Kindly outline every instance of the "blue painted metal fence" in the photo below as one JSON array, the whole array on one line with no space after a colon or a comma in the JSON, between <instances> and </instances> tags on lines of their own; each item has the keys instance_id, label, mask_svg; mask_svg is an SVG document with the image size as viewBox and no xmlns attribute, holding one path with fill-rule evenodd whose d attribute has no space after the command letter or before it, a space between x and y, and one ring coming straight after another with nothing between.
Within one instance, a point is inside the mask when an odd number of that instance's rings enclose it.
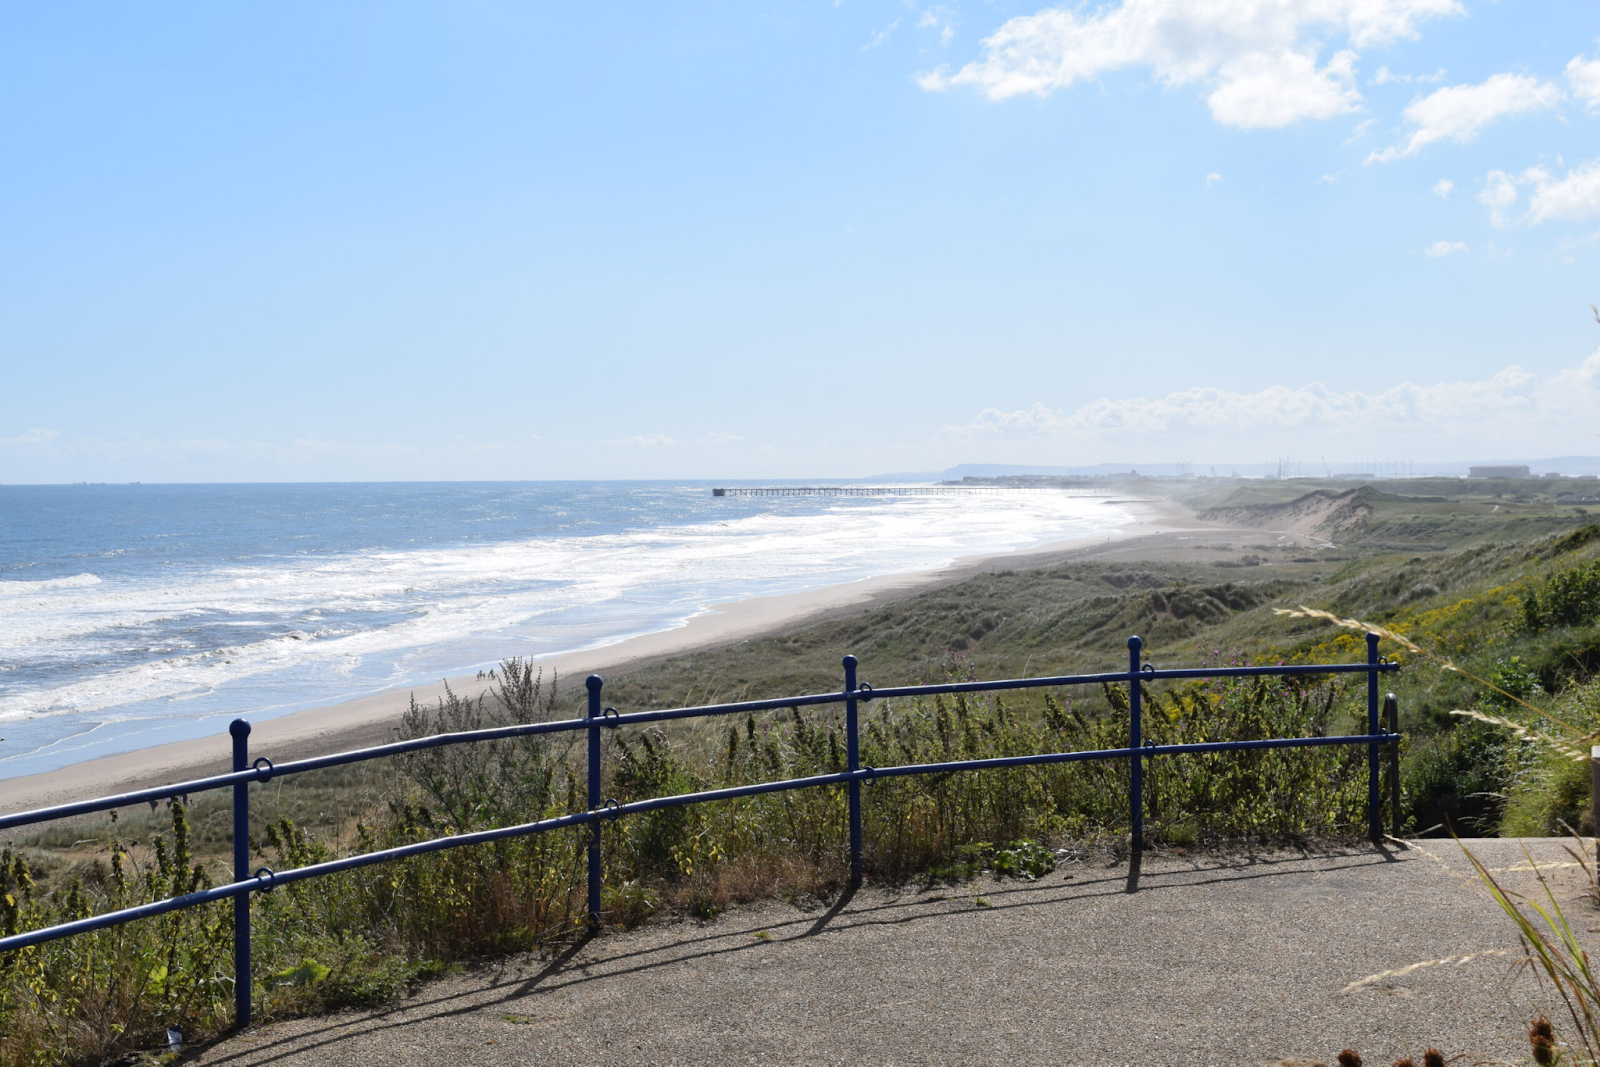
<instances>
[{"instance_id":1,"label":"blue painted metal fence","mask_svg":"<svg viewBox=\"0 0 1600 1067\"><path fill-rule=\"evenodd\" d=\"M848 796L851 883L860 883L863 867L861 784L882 778L1110 759L1130 759L1130 845L1136 855L1143 847L1143 760L1161 755L1332 745L1367 745L1369 766L1368 829L1372 840L1382 839L1379 762L1380 746L1395 746L1400 736L1392 708L1388 729L1379 722L1379 674L1399 667L1377 656L1378 636L1368 633L1366 663L1160 670L1141 662L1142 643L1137 636L1128 640L1129 666L1125 672L879 688L857 681L857 658L844 656L844 688L837 692L623 714L602 704L602 678L589 676L587 712L583 718L436 735L275 765L265 757L249 760L249 723L241 719L230 724L233 752L231 773L0 817L1 830L232 787L234 881L224 885L0 939L0 951L10 951L228 898L234 901L236 1022L246 1026L251 1018L250 894L281 885L438 851L582 825L589 825L587 907L591 926L601 918L602 826L605 820L666 808L820 786L845 785ZM248 868L249 786L277 777L455 744L574 731L587 731L587 811L516 825L434 839L283 871ZM1130 723L1129 746L1120 748L874 768L859 765L859 704L876 699L1015 690L1098 683L1128 685ZM602 732L619 727L680 719L840 703L846 708L846 769L841 772L622 803L601 798ZM1142 732L1142 685L1157 680L1366 673L1368 726L1366 734L1165 745L1145 744Z\"/></svg>"}]
</instances>

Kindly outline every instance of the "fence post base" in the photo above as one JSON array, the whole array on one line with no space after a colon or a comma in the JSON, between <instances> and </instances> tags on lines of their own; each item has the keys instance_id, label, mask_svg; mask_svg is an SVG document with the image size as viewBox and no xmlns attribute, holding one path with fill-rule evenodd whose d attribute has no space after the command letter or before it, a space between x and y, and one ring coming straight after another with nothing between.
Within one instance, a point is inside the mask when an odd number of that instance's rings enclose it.
<instances>
[{"instance_id":1,"label":"fence post base","mask_svg":"<svg viewBox=\"0 0 1600 1067\"><path fill-rule=\"evenodd\" d=\"M851 773L859 770L859 736L857 688L857 658L847 654L842 661L844 669L844 689L847 695L846 706L846 734L847 768ZM847 785L849 817L850 883L852 887L859 886L863 879L863 843L861 785L859 779L851 779Z\"/></svg>"},{"instance_id":2,"label":"fence post base","mask_svg":"<svg viewBox=\"0 0 1600 1067\"><path fill-rule=\"evenodd\" d=\"M1374 740L1368 744L1369 781L1368 786L1368 836L1376 845L1383 840L1381 812L1380 775L1379 765L1380 745ZM1366 638L1368 671L1367 676L1368 700L1367 736L1376 736L1379 732L1380 724L1379 720L1378 673L1376 669L1379 663L1378 651L1379 637L1374 633L1367 633Z\"/></svg>"},{"instance_id":3,"label":"fence post base","mask_svg":"<svg viewBox=\"0 0 1600 1067\"><path fill-rule=\"evenodd\" d=\"M234 971L236 1002L236 1027L241 1028L249 1026L252 1020L252 985L251 962L250 894L246 892L234 896ZM233 826L232 831L234 879L238 883L249 877L249 841L248 782L232 785ZM252 725L242 718L233 721L229 727L232 743L232 771L239 772L249 769L248 740Z\"/></svg>"},{"instance_id":4,"label":"fence post base","mask_svg":"<svg viewBox=\"0 0 1600 1067\"><path fill-rule=\"evenodd\" d=\"M587 797L589 812L594 813L587 856L587 925L591 931L598 931L601 921L603 863L601 837L601 823L598 813L601 806L601 692L603 681L599 675L589 675L585 682L588 691Z\"/></svg>"},{"instance_id":5,"label":"fence post base","mask_svg":"<svg viewBox=\"0 0 1600 1067\"><path fill-rule=\"evenodd\" d=\"M1130 847L1134 855L1142 852L1144 844L1143 811L1143 762L1141 666L1142 639L1136 635L1128 638L1129 662L1129 698L1130 720L1129 752L1130 774Z\"/></svg>"},{"instance_id":6,"label":"fence post base","mask_svg":"<svg viewBox=\"0 0 1600 1067\"><path fill-rule=\"evenodd\" d=\"M1401 806L1402 795L1400 773L1399 718L1398 703L1395 694L1389 693L1385 697L1384 706L1387 732L1394 735L1394 740L1388 743L1388 760L1390 781L1391 835L1396 838L1400 838L1403 827L1403 820Z\"/></svg>"}]
</instances>

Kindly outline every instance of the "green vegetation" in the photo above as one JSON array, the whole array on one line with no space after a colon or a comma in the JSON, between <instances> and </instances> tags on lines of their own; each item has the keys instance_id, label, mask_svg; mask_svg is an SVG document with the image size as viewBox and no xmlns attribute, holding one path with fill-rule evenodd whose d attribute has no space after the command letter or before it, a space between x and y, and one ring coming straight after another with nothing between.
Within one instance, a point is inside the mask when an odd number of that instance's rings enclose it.
<instances>
[{"instance_id":1,"label":"green vegetation","mask_svg":"<svg viewBox=\"0 0 1600 1067\"><path fill-rule=\"evenodd\" d=\"M1578 626L1593 622L1600 616L1600 560L1554 574L1543 590L1531 593L1523 600L1524 624L1529 630L1540 630L1557 626Z\"/></svg>"},{"instance_id":2,"label":"green vegetation","mask_svg":"<svg viewBox=\"0 0 1600 1067\"><path fill-rule=\"evenodd\" d=\"M1138 632L1161 665L1360 660L1361 637L1312 619L1287 623L1273 610L1303 603L1381 624L1448 658L1459 671L1416 660L1392 679L1404 716L1403 817L1410 827L1549 832L1587 809L1587 770L1539 738L1566 738L1569 747L1600 726L1600 639L1585 582L1600 564L1600 529L1563 516L1453 502L1423 523L1436 502L1367 493L1311 501L1344 525L1333 548L1209 545L1135 557L1133 547L1031 570L987 573L787 634L649 665L606 683L606 701L624 710L837 689L841 652L859 655L863 679L879 685L1126 667L1125 636ZM256 897L256 994L262 1018L381 1001L419 976L473 957L568 944L581 934L585 832L571 830L447 852L282 888ZM197 1037L227 1026L231 1001L231 909L224 903L17 953L0 960L0 1064L89 1063L160 1043L169 1024ZM254 852L279 870L339 855L583 809L584 788L575 736L434 749L377 768L349 769L272 783L254 793ZM878 880L966 878L980 871L1027 879L1050 871L1058 844L1125 847L1128 799L1125 764L1112 761L880 780L865 787L868 876ZM707 918L740 901L780 895L804 904L831 898L845 882L845 795L837 786L661 811L606 824L606 921L628 927L663 911ZM0 865L6 930L36 927L226 879L226 798L215 793L165 810L83 820L15 839ZM1156 848L1348 838L1364 829L1365 752L1320 747L1153 760L1147 773L1146 831ZM1111 688L864 704L862 761L874 766L1126 745L1126 690ZM607 732L604 795L622 801L843 768L841 709L819 708ZM1212 680L1148 688L1146 736L1158 743L1359 731L1366 720L1360 681ZM401 728L409 736L577 714L582 693L547 685L525 662L507 662L492 693L411 710ZM1554 528L1517 540L1531 516ZM1462 671L1485 677L1506 693L1483 689ZM1454 710L1473 709L1492 721L1463 721Z\"/></svg>"}]
</instances>

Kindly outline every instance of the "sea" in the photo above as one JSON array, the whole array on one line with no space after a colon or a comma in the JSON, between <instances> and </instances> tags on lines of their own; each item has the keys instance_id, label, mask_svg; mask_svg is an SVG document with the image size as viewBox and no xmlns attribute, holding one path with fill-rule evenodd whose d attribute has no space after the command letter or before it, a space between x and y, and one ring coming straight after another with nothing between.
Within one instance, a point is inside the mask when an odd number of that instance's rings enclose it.
<instances>
[{"instance_id":1,"label":"sea","mask_svg":"<svg viewBox=\"0 0 1600 1067\"><path fill-rule=\"evenodd\" d=\"M507 656L545 657L678 627L714 604L936 568L958 559L1102 533L1132 520L1118 501L1057 491L945 495L713 496L711 482L587 482L0 486L0 778L46 771L90 758L223 732L234 716L256 720L488 668Z\"/></svg>"}]
</instances>

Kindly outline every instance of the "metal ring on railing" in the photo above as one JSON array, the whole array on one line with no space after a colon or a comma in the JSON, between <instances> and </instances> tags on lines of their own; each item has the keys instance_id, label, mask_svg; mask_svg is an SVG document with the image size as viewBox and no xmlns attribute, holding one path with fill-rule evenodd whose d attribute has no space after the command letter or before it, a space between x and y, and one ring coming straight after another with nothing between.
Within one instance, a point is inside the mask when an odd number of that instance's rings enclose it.
<instances>
[{"instance_id":1,"label":"metal ring on railing","mask_svg":"<svg viewBox=\"0 0 1600 1067\"><path fill-rule=\"evenodd\" d=\"M1377 664L1381 666L1388 665L1392 662L1388 655L1382 655L1377 659Z\"/></svg>"},{"instance_id":2,"label":"metal ring on railing","mask_svg":"<svg viewBox=\"0 0 1600 1067\"><path fill-rule=\"evenodd\" d=\"M620 813L620 803L614 798L608 798L602 806L602 810L611 813L611 817L616 818Z\"/></svg>"},{"instance_id":3,"label":"metal ring on railing","mask_svg":"<svg viewBox=\"0 0 1600 1067\"><path fill-rule=\"evenodd\" d=\"M257 880L266 882L265 887L260 891L269 892L275 887L276 872L270 867L264 866L259 868L254 872Z\"/></svg>"},{"instance_id":4,"label":"metal ring on railing","mask_svg":"<svg viewBox=\"0 0 1600 1067\"><path fill-rule=\"evenodd\" d=\"M873 698L873 688L870 683L863 682L858 685L857 689L857 693L860 699L865 700L869 700Z\"/></svg>"},{"instance_id":5,"label":"metal ring on railing","mask_svg":"<svg viewBox=\"0 0 1600 1067\"><path fill-rule=\"evenodd\" d=\"M620 712L614 707L606 707L602 714L602 718L606 726L614 729L620 726Z\"/></svg>"},{"instance_id":6,"label":"metal ring on railing","mask_svg":"<svg viewBox=\"0 0 1600 1067\"><path fill-rule=\"evenodd\" d=\"M869 766L858 768L866 773L864 781L868 784L875 782L876 774L876 768Z\"/></svg>"},{"instance_id":7,"label":"metal ring on railing","mask_svg":"<svg viewBox=\"0 0 1600 1067\"><path fill-rule=\"evenodd\" d=\"M1143 673L1153 675L1156 671L1155 664L1147 662L1141 669Z\"/></svg>"},{"instance_id":8,"label":"metal ring on railing","mask_svg":"<svg viewBox=\"0 0 1600 1067\"><path fill-rule=\"evenodd\" d=\"M274 771L274 766L272 762L268 757L263 756L257 758L252 765L252 769L257 773L258 781L265 782L272 778Z\"/></svg>"}]
</instances>

